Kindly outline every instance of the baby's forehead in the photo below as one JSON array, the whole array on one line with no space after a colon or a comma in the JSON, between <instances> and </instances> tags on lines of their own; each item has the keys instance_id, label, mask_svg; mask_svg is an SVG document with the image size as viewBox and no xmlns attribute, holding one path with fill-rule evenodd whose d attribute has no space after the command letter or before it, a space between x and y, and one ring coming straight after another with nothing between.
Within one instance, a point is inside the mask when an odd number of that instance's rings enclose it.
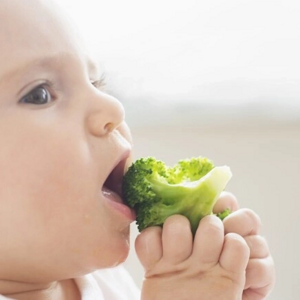
<instances>
[{"instance_id":1,"label":"baby's forehead","mask_svg":"<svg viewBox=\"0 0 300 300\"><path fill-rule=\"evenodd\" d=\"M26 16L27 12L34 11L38 13L41 8L45 9L51 2L55 5L55 0L28 0L24 1L18 0L1 0L0 3L0 14L2 18L3 16L3 20L7 17L6 19L8 19L14 15L16 13L19 17L18 12L24 12L20 15L22 15Z\"/></svg>"},{"instance_id":2,"label":"baby's forehead","mask_svg":"<svg viewBox=\"0 0 300 300\"><path fill-rule=\"evenodd\" d=\"M32 36L33 34L39 38L44 38L43 34L46 36L54 32L57 34L64 33L69 30L68 34L74 31L75 25L70 23L70 18L66 15L64 10L58 4L55 0L28 0L24 1L20 0L0 0L0 34L8 40L17 40L18 38L22 38L22 40L26 40Z\"/></svg>"},{"instance_id":3,"label":"baby's forehead","mask_svg":"<svg viewBox=\"0 0 300 300\"><path fill-rule=\"evenodd\" d=\"M18 0L0 0L0 43L1 47L0 58L0 64L4 70L6 66L13 67L28 61L39 59L44 57L53 56L58 53L65 52L76 53L85 51L74 25L70 21L59 6L57 6L53 0L28 0L24 1Z\"/></svg>"}]
</instances>

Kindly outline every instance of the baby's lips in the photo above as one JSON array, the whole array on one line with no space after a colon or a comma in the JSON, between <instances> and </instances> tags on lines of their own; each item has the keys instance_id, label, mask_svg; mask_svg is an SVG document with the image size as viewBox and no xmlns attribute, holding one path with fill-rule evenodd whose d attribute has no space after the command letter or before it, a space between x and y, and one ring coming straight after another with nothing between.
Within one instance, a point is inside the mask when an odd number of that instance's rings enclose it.
<instances>
[{"instance_id":1,"label":"baby's lips","mask_svg":"<svg viewBox=\"0 0 300 300\"><path fill-rule=\"evenodd\" d=\"M132 165L133 161L132 155L129 155L126 160L125 162L123 174L124 176L125 174L131 165Z\"/></svg>"},{"instance_id":2,"label":"baby's lips","mask_svg":"<svg viewBox=\"0 0 300 300\"><path fill-rule=\"evenodd\" d=\"M135 221L136 219L136 214L134 210L128 206L124 204L124 203L121 197L115 192L104 186L103 185L102 192L102 193L105 199L106 199L106 203L116 211L117 211L127 218L126 219L130 221L130 223Z\"/></svg>"}]
</instances>

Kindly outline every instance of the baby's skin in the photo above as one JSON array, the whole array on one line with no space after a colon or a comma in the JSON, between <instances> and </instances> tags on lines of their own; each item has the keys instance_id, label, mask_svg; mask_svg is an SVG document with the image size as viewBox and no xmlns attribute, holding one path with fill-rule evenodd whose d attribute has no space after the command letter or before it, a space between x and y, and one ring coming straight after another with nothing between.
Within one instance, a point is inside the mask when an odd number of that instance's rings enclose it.
<instances>
[{"instance_id":1,"label":"baby's skin","mask_svg":"<svg viewBox=\"0 0 300 300\"><path fill-rule=\"evenodd\" d=\"M74 279L100 269L111 268L124 262L128 255L130 223L134 222L134 214L119 196L122 177L132 157L132 143L130 131L125 121L124 108L119 101L105 92L99 83L102 71L87 53L73 25L53 0L0 0L0 7L0 176L0 298L24 300L78 300L82 297ZM228 207L234 212L222 222L214 216L208 216L201 221L194 240L191 234L188 221L182 216L171 216L162 229L157 227L150 228L141 233L136 240L137 253L145 269L145 279L142 290L142 300L226 299L261 300L269 294L274 284L274 265L265 240L259 236L260 222L256 214L246 209L237 210L237 200L229 193L222 195L215 206L215 213Z\"/></svg>"},{"instance_id":2,"label":"baby's skin","mask_svg":"<svg viewBox=\"0 0 300 300\"><path fill-rule=\"evenodd\" d=\"M168 299L193 300L207 300L211 299L230 300L258 300L265 299L272 290L274 283L274 265L266 241L258 234L261 226L260 220L254 212L248 209L241 209L234 212L223 221L212 215L202 219L194 238L193 238L188 220L184 216L176 215L168 218L163 227L153 227L145 229L138 237L136 241L136 250L140 260L145 269L145 279L143 283L142 300ZM215 208L215 212L219 212L228 206L233 210L237 210L237 202L234 196L228 193L223 193Z\"/></svg>"}]
</instances>

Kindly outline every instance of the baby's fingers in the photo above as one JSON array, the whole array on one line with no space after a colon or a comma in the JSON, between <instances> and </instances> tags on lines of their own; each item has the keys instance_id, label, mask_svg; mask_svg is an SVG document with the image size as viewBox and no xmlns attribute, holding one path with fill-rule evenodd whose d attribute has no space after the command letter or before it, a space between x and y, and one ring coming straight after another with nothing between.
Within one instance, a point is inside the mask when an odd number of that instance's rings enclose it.
<instances>
[{"instance_id":1,"label":"baby's fingers","mask_svg":"<svg viewBox=\"0 0 300 300\"><path fill-rule=\"evenodd\" d=\"M201 220L198 228L195 235L194 242L193 257L203 266L211 267L217 264L222 250L224 239L224 229L223 224L221 220L215 216L210 215L205 217Z\"/></svg>"},{"instance_id":2,"label":"baby's fingers","mask_svg":"<svg viewBox=\"0 0 300 300\"><path fill-rule=\"evenodd\" d=\"M161 259L163 253L162 246L162 228L158 226L153 226L155 227L150 227L143 230L138 236L135 241L135 247L137 255L141 263L146 270L150 269L153 265Z\"/></svg>"},{"instance_id":3,"label":"baby's fingers","mask_svg":"<svg viewBox=\"0 0 300 300\"><path fill-rule=\"evenodd\" d=\"M250 259L246 271L246 281L244 295L245 295L243 299L260 300L265 299L269 295L272 290L274 286L275 280L275 272L274 263L272 258L273 257L269 256L263 259Z\"/></svg>"},{"instance_id":4,"label":"baby's fingers","mask_svg":"<svg viewBox=\"0 0 300 300\"><path fill-rule=\"evenodd\" d=\"M174 264L179 263L185 260L190 256L192 252L193 238L191 230L191 226L189 220L185 217L181 215L174 215L166 219L163 225L162 238L163 254L163 258L168 262Z\"/></svg>"},{"instance_id":5,"label":"baby's fingers","mask_svg":"<svg viewBox=\"0 0 300 300\"><path fill-rule=\"evenodd\" d=\"M220 263L223 268L228 271L235 273L244 274L249 259L250 251L244 239L240 235L232 233L230 233L225 236L225 239L223 249L220 259Z\"/></svg>"},{"instance_id":6,"label":"baby's fingers","mask_svg":"<svg viewBox=\"0 0 300 300\"><path fill-rule=\"evenodd\" d=\"M262 236L258 235L252 235L244 237L244 238L250 249L250 258L266 258L270 253L269 248L267 242Z\"/></svg>"},{"instance_id":7,"label":"baby's fingers","mask_svg":"<svg viewBox=\"0 0 300 300\"><path fill-rule=\"evenodd\" d=\"M236 233L244 237L250 235L254 235L259 233L261 228L261 223L260 219L256 213L249 209L241 209L235 212L234 212L224 219L224 223L225 233Z\"/></svg>"}]
</instances>

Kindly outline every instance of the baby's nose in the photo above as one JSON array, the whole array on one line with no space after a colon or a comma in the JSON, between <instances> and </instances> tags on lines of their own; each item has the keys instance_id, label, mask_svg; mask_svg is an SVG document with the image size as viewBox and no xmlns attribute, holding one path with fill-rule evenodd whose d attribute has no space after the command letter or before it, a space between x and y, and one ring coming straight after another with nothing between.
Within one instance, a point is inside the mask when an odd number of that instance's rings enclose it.
<instances>
[{"instance_id":1,"label":"baby's nose","mask_svg":"<svg viewBox=\"0 0 300 300\"><path fill-rule=\"evenodd\" d=\"M98 136L102 136L107 134L111 132L119 126L124 120L125 114L123 105L119 101L113 97L103 93L100 93L97 105L93 109L88 116L87 121L87 125L89 130L92 135Z\"/></svg>"}]
</instances>

